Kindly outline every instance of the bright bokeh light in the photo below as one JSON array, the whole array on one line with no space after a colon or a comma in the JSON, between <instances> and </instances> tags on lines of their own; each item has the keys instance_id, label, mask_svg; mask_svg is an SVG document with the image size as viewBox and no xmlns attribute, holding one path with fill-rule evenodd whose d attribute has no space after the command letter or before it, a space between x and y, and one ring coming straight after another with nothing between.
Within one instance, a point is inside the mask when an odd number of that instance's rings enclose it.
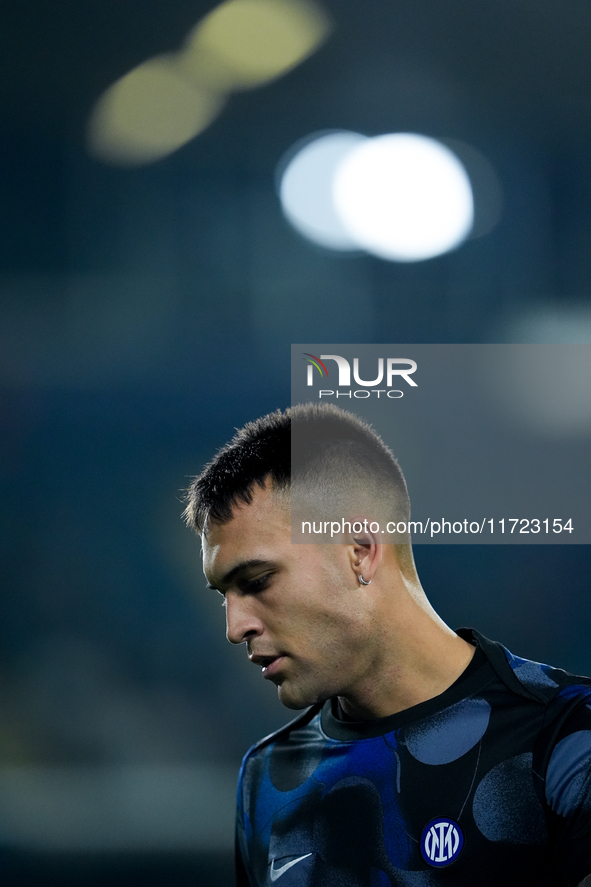
<instances>
[{"instance_id":1,"label":"bright bokeh light","mask_svg":"<svg viewBox=\"0 0 591 887\"><path fill-rule=\"evenodd\" d=\"M103 160L121 165L139 165L157 160L184 145L210 124L224 103L224 97L198 87L179 74L173 57L163 56L148 61L138 66L110 87L96 105L89 123L89 149L93 155Z\"/></svg>"},{"instance_id":2,"label":"bright bokeh light","mask_svg":"<svg viewBox=\"0 0 591 887\"><path fill-rule=\"evenodd\" d=\"M228 0L213 9L191 32L179 52L156 57L141 64L112 85L101 97L92 112L88 127L88 145L90 153L103 161L120 165L142 165L165 157L185 144L205 129L216 118L231 91L258 87L290 71L317 49L329 33L330 25L327 16L312 0Z\"/></svg>"},{"instance_id":3,"label":"bright bokeh light","mask_svg":"<svg viewBox=\"0 0 591 887\"><path fill-rule=\"evenodd\" d=\"M335 171L339 164L353 148L367 141L366 137L354 132L340 131L322 134L307 139L304 145L293 149L281 175L279 193L283 212L294 227L307 238L323 246L338 250L358 250L358 246L345 229L335 209L332 192L332 187Z\"/></svg>"},{"instance_id":4,"label":"bright bokeh light","mask_svg":"<svg viewBox=\"0 0 591 887\"><path fill-rule=\"evenodd\" d=\"M346 231L359 247L382 258L403 262L423 260L437 256L455 248L469 235L473 220L473 200L469 178L457 157L441 143L433 139L413 134L392 134L369 139L351 150L340 163L335 173L333 185L333 197L336 210Z\"/></svg>"},{"instance_id":5,"label":"bright bokeh light","mask_svg":"<svg viewBox=\"0 0 591 887\"><path fill-rule=\"evenodd\" d=\"M209 13L190 35L185 47L183 65L224 89L249 88L261 85L286 73L315 51L328 34L330 28L328 19L318 6L307 0L227 0Z\"/></svg>"}]
</instances>

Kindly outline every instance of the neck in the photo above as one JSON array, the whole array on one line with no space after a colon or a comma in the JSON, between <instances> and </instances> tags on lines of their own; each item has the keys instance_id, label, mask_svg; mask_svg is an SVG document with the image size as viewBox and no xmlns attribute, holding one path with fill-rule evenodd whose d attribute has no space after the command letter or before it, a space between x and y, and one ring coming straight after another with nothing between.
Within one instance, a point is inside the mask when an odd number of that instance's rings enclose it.
<instances>
[{"instance_id":1,"label":"neck","mask_svg":"<svg viewBox=\"0 0 591 887\"><path fill-rule=\"evenodd\" d=\"M377 636L374 631L365 662L353 687L338 698L345 715L357 720L385 717L402 711L441 694L453 684L468 666L476 649L457 635L442 621L429 604L420 586L412 588L402 579L401 587L380 596L386 604L374 618L381 629Z\"/></svg>"}]
</instances>

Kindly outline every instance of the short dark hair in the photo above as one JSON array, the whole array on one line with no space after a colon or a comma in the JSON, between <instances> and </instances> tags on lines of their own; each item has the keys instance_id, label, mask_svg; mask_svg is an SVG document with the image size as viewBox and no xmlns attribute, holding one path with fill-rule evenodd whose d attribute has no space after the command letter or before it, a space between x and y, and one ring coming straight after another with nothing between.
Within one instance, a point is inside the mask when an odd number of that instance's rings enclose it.
<instances>
[{"instance_id":1,"label":"short dark hair","mask_svg":"<svg viewBox=\"0 0 591 887\"><path fill-rule=\"evenodd\" d=\"M192 482L185 494L186 506L184 516L188 524L202 533L207 521L225 523L231 519L234 506L240 502L250 504L255 486L263 488L269 479L275 491L288 491L294 480L316 496L330 498L335 489L350 490L358 478L373 498L387 499L387 510L398 519L407 521L410 515L410 506L404 476L393 453L371 426L355 415L332 405L308 403L273 412L245 425L235 435Z\"/></svg>"},{"instance_id":2,"label":"short dark hair","mask_svg":"<svg viewBox=\"0 0 591 887\"><path fill-rule=\"evenodd\" d=\"M184 516L187 523L201 533L207 520L224 523L231 519L233 507L239 502L250 504L254 485L264 488L266 479L270 477L273 487L286 490L290 485L291 471L291 420L288 412L278 410L244 425L225 446L221 448L198 476L194 478L185 495L186 506Z\"/></svg>"}]
</instances>

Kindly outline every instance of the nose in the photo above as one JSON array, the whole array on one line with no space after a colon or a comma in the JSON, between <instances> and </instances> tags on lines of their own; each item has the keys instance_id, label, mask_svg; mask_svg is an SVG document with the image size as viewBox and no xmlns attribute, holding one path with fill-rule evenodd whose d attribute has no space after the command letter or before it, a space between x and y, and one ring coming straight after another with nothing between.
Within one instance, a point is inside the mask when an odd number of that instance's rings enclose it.
<instances>
[{"instance_id":1,"label":"nose","mask_svg":"<svg viewBox=\"0 0 591 887\"><path fill-rule=\"evenodd\" d=\"M262 634L263 626L259 617L255 614L253 606L253 598L227 592L226 597L226 638L233 644L240 644L251 638Z\"/></svg>"}]
</instances>

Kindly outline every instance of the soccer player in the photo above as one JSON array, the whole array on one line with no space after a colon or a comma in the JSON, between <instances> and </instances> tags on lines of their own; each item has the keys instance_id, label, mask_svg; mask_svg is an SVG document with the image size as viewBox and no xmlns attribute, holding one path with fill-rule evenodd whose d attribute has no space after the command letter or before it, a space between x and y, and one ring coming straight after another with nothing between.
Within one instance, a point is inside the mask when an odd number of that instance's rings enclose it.
<instances>
[{"instance_id":1,"label":"soccer player","mask_svg":"<svg viewBox=\"0 0 591 887\"><path fill-rule=\"evenodd\" d=\"M457 887L578 887L591 872L591 680L518 657L472 629L451 630L432 609L418 579L408 537L383 535L384 520L407 523L410 513L405 481L393 454L375 432L358 418L334 407L309 404L274 413L245 426L193 482L187 494L186 520L201 534L204 570L209 586L224 595L228 640L245 644L249 659L276 688L284 706L306 710L284 728L255 745L245 756L239 779L237 818L238 886L365 887L453 885ZM337 541L293 534L307 519L312 527L328 517L345 523Z\"/></svg>"}]
</instances>

